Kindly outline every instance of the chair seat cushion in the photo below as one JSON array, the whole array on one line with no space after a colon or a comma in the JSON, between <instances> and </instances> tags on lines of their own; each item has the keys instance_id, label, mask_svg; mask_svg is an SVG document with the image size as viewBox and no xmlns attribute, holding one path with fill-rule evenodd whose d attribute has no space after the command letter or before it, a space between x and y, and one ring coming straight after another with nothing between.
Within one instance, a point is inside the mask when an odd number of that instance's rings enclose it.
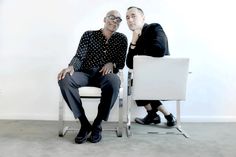
<instances>
[{"instance_id":1,"label":"chair seat cushion","mask_svg":"<svg viewBox=\"0 0 236 157\"><path fill-rule=\"evenodd\" d=\"M79 89L79 93L81 97L101 97L101 89L97 87L87 86L85 87L80 87ZM119 91L119 95L122 96L123 94L123 88L120 88Z\"/></svg>"},{"instance_id":2,"label":"chair seat cushion","mask_svg":"<svg viewBox=\"0 0 236 157\"><path fill-rule=\"evenodd\" d=\"M79 93L81 97L100 97L101 95L101 89L97 87L91 87L88 86L84 87L80 87L79 89Z\"/></svg>"}]
</instances>

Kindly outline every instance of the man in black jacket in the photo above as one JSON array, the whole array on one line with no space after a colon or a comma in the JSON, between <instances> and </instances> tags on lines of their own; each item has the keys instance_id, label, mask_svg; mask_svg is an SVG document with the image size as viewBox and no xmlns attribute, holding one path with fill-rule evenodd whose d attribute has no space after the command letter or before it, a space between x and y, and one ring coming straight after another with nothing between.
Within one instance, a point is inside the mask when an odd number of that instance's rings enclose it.
<instances>
[{"instance_id":1,"label":"man in black jacket","mask_svg":"<svg viewBox=\"0 0 236 157\"><path fill-rule=\"evenodd\" d=\"M126 61L126 65L131 69L133 68L133 57L136 55L145 55L155 57L162 57L169 54L168 44L168 40L166 35L163 29L160 24L156 23L148 24L144 23L145 18L142 9L132 6L127 9L126 18L129 29L132 31L132 39L130 44L128 53ZM135 118L135 121L140 124L150 124L152 123L157 124L161 122L160 116L155 112L159 111L162 112L164 115L167 121L167 126L172 126L176 125L176 120L174 116L169 112L167 110L162 104L159 100L137 100L136 102L138 106L143 106L146 108L148 115L143 118Z\"/></svg>"}]
</instances>

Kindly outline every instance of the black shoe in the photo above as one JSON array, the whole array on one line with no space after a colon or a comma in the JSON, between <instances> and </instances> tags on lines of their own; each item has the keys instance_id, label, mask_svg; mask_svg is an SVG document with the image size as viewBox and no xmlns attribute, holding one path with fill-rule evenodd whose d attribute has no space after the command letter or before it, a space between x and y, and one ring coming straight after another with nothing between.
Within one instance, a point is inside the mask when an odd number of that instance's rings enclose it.
<instances>
[{"instance_id":1,"label":"black shoe","mask_svg":"<svg viewBox=\"0 0 236 157\"><path fill-rule=\"evenodd\" d=\"M89 136L88 141L90 141L92 143L96 143L100 141L101 141L102 137L101 132L102 134L102 128L99 124L99 126L93 126L92 132L90 138Z\"/></svg>"},{"instance_id":2,"label":"black shoe","mask_svg":"<svg viewBox=\"0 0 236 157\"><path fill-rule=\"evenodd\" d=\"M87 127L81 127L81 128L75 139L75 143L80 144L81 144L87 141L87 137L88 138L90 133L92 129L91 128L93 127L89 126Z\"/></svg>"},{"instance_id":3,"label":"black shoe","mask_svg":"<svg viewBox=\"0 0 236 157\"><path fill-rule=\"evenodd\" d=\"M159 115L155 113L155 114L151 116L150 114L146 114L148 115L143 118L144 119L139 118L135 118L135 122L139 124L147 125L152 123L157 124L161 122L160 116Z\"/></svg>"},{"instance_id":4,"label":"black shoe","mask_svg":"<svg viewBox=\"0 0 236 157\"><path fill-rule=\"evenodd\" d=\"M177 122L175 118L172 114L166 116L165 117L167 121L167 126L171 127L176 125Z\"/></svg>"}]
</instances>

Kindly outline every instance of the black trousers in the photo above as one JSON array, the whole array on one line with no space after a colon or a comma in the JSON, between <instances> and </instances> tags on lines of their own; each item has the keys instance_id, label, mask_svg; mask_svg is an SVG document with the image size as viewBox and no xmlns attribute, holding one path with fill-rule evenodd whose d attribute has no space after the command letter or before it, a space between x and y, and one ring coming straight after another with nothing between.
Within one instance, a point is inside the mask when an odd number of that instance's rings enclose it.
<instances>
[{"instance_id":1,"label":"black trousers","mask_svg":"<svg viewBox=\"0 0 236 157\"><path fill-rule=\"evenodd\" d=\"M161 105L162 105L161 101L157 100L136 100L137 107L138 106L144 106L148 104L151 104L152 110L157 112L159 110L157 108Z\"/></svg>"},{"instance_id":2,"label":"black trousers","mask_svg":"<svg viewBox=\"0 0 236 157\"><path fill-rule=\"evenodd\" d=\"M73 113L75 118L79 118L81 115L85 115L85 111L84 110L78 89L79 87L88 86L93 86L101 88L102 94L101 92L101 97L100 102L98 106L98 113L97 115L101 117L103 120L107 121L109 116L110 111L114 105L119 93L120 83L121 85L120 80L117 74L111 73L107 74L103 76L102 75L99 71L100 69L95 68L95 69L88 70L81 72L74 72L72 76L69 74L66 75L64 79L58 81L64 100L66 101L69 107Z\"/></svg>"}]
</instances>

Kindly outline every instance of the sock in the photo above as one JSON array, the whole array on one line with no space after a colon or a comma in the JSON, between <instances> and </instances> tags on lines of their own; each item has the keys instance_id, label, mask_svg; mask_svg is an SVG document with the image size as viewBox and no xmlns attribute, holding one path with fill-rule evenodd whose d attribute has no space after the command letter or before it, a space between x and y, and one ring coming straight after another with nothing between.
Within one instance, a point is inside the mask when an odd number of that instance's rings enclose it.
<instances>
[{"instance_id":1,"label":"sock","mask_svg":"<svg viewBox=\"0 0 236 157\"><path fill-rule=\"evenodd\" d=\"M156 103L151 103L152 110L156 113L158 111L158 107L159 105L154 104Z\"/></svg>"},{"instance_id":2,"label":"sock","mask_svg":"<svg viewBox=\"0 0 236 157\"><path fill-rule=\"evenodd\" d=\"M93 126L101 126L102 121L102 117L98 115L97 116L94 121L93 124Z\"/></svg>"},{"instance_id":3,"label":"sock","mask_svg":"<svg viewBox=\"0 0 236 157\"><path fill-rule=\"evenodd\" d=\"M147 112L150 117L156 117L157 114L156 113L154 110L148 110Z\"/></svg>"},{"instance_id":4,"label":"sock","mask_svg":"<svg viewBox=\"0 0 236 157\"><path fill-rule=\"evenodd\" d=\"M170 112L170 114L165 116L165 118L169 121L171 121L173 118L173 116Z\"/></svg>"},{"instance_id":5,"label":"sock","mask_svg":"<svg viewBox=\"0 0 236 157\"><path fill-rule=\"evenodd\" d=\"M91 126L91 125L88 120L86 116L85 115L81 115L79 118L81 125L81 127L86 127Z\"/></svg>"}]
</instances>

